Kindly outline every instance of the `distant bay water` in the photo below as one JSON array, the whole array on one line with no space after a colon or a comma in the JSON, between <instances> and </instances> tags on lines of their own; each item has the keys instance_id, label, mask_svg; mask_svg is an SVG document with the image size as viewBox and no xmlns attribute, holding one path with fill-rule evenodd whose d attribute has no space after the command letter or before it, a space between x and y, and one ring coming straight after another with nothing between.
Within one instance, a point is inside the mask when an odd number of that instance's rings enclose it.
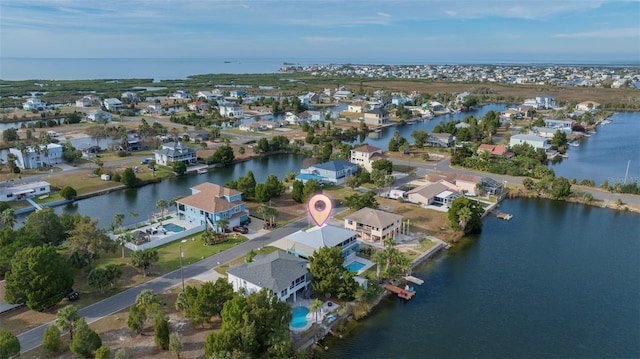
<instances>
[{"instance_id":1,"label":"distant bay water","mask_svg":"<svg viewBox=\"0 0 640 359\"><path fill-rule=\"evenodd\" d=\"M37 58L0 58L0 79L13 81L34 79L49 80L115 79L146 78L157 80L169 80L186 79L189 75L208 74L220 74L224 73L235 74L276 73L283 64L282 59L257 58L253 59L169 59L119 58L108 59L100 58L70 59L60 58L51 59Z\"/></svg>"},{"instance_id":2,"label":"distant bay water","mask_svg":"<svg viewBox=\"0 0 640 359\"><path fill-rule=\"evenodd\" d=\"M0 57L0 80L18 81L23 80L73 80L96 79L150 78L158 81L186 79L189 75L214 74L242 74L277 73L284 63L305 65L316 64L360 64L383 65L427 65L466 64L456 60L445 62L430 62L423 59L378 59L316 58L269 58L265 57L245 58L222 57L218 58L16 58ZM478 64L513 65L523 66L532 65L581 65L575 62L554 62L511 63L500 61L479 61ZM587 65L596 66L620 67L627 65L622 63L614 63L603 65L592 63Z\"/></svg>"}]
</instances>

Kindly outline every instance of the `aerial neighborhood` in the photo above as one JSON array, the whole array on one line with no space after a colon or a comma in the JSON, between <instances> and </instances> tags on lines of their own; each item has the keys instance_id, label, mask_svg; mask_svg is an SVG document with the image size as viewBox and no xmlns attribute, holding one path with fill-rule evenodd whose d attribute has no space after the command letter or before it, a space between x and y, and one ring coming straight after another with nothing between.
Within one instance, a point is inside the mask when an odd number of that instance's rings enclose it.
<instances>
[{"instance_id":1,"label":"aerial neighborhood","mask_svg":"<svg viewBox=\"0 0 640 359\"><path fill-rule=\"evenodd\" d=\"M286 88L284 80L280 85L223 83L167 85L129 86L125 81L103 92L100 84L85 94L57 95L58 102L45 103L45 90L24 100L23 106L6 109L3 139L6 160L0 172L0 224L3 228L0 266L3 282L0 309L10 322L35 311L64 313L86 307L100 318L111 315L98 309L101 300L114 301L130 289L136 290L137 301L118 304L126 339L151 331L159 344L170 338L155 327L179 324L196 338L207 356L226 351L259 357L258 352L285 358L298 351L312 353L328 334L345 330L351 321L365 318L386 295L410 302L424 281L411 275L412 269L452 246L467 235L480 232L485 215L509 221L511 214L500 212L500 202L509 197L539 197L601 205L589 190L593 181L558 177L549 163L571 159L570 149L596 135L598 127L611 123L614 105L599 98L559 98L530 89L515 96L500 93L502 84L628 89L640 82L638 71L579 66L446 66L306 65L286 64L277 76L334 79L341 84ZM456 83L459 91L449 93L349 80L353 78L428 79ZM63 331L91 330L85 324L69 327L59 318L54 325L45 322L18 326L15 334L25 343L30 328L58 327ZM29 257L49 263L35 271L39 281L28 281L27 270L19 261ZM269 335L248 331L241 334L226 322L249 329L245 317L273 330ZM72 208L82 203L94 203L90 217L82 211L54 213L53 207ZM40 336L28 349L56 354ZM263 338L272 336L282 343L283 356ZM239 343L246 334L257 343L250 348L224 342ZM609 191L636 191L625 185L612 185ZM267 316L251 306L258 302L273 315ZM228 306L243 312L236 318ZM153 331L146 323L147 317L155 322ZM323 196L318 208L313 196ZM170 345L157 344L163 351Z\"/></svg>"}]
</instances>

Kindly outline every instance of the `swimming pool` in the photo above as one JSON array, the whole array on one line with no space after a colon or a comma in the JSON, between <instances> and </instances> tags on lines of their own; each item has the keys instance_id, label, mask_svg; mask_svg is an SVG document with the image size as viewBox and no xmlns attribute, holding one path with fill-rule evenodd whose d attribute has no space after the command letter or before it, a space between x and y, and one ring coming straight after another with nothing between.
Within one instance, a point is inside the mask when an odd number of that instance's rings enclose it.
<instances>
[{"instance_id":1,"label":"swimming pool","mask_svg":"<svg viewBox=\"0 0 640 359\"><path fill-rule=\"evenodd\" d=\"M357 273L359 270L363 268L366 264L363 263L356 260L355 260L348 265L346 267L349 271Z\"/></svg>"},{"instance_id":2,"label":"swimming pool","mask_svg":"<svg viewBox=\"0 0 640 359\"><path fill-rule=\"evenodd\" d=\"M293 317L289 325L293 328L302 328L306 326L307 324L306 316L309 312L309 308L305 307L297 307L293 309Z\"/></svg>"},{"instance_id":3,"label":"swimming pool","mask_svg":"<svg viewBox=\"0 0 640 359\"><path fill-rule=\"evenodd\" d=\"M176 233L181 232L185 230L185 228L172 223L168 223L163 225L163 227L168 231L174 232Z\"/></svg>"}]
</instances>

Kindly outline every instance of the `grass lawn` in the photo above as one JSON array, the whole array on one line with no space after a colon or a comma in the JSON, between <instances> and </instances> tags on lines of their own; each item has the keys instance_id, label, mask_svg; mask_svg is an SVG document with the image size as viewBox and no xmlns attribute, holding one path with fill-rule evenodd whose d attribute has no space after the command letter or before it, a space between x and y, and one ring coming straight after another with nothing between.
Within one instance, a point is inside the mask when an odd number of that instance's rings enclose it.
<instances>
[{"instance_id":1,"label":"grass lawn","mask_svg":"<svg viewBox=\"0 0 640 359\"><path fill-rule=\"evenodd\" d=\"M87 169L48 177L44 178L44 180L51 184L53 187L62 188L66 186L71 186L76 190L78 194L82 194L114 188L122 185L121 183L110 181L102 181L99 176L93 177L91 176L93 172Z\"/></svg>"},{"instance_id":2,"label":"grass lawn","mask_svg":"<svg viewBox=\"0 0 640 359\"><path fill-rule=\"evenodd\" d=\"M184 254L183 261L183 265L188 265L215 254L228 249L247 240L246 236L231 234L226 242L206 247L201 239L201 232L189 238L183 244L180 239L157 248L159 253L160 259L155 268L163 274L180 268L180 260L179 253L181 248ZM191 240L192 237L196 240Z\"/></svg>"}]
</instances>

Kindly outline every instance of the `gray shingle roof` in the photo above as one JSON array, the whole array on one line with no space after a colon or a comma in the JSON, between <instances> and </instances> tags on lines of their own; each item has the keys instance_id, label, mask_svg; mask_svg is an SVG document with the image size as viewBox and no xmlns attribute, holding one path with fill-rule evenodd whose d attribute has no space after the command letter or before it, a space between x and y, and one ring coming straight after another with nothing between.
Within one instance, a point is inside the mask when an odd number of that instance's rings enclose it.
<instances>
[{"instance_id":1,"label":"gray shingle roof","mask_svg":"<svg viewBox=\"0 0 640 359\"><path fill-rule=\"evenodd\" d=\"M227 270L228 273L246 281L271 290L275 293L277 293L289 287L293 281L308 273L307 266L308 261L291 255L281 251L275 251L266 255L259 255L255 257L253 262L240 264L232 267Z\"/></svg>"}]
</instances>

